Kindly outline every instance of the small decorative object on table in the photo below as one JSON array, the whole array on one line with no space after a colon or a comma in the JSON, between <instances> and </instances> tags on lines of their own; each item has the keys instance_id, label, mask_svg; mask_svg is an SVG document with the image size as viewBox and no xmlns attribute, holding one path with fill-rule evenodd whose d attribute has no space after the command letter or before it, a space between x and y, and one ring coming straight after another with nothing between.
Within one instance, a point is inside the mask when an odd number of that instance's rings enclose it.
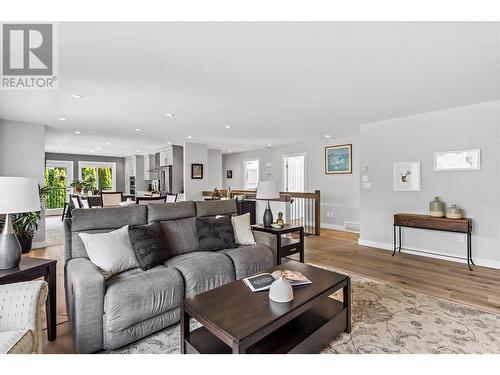
<instances>
[{"instance_id":1,"label":"small decorative object on table","mask_svg":"<svg viewBox=\"0 0 500 375\"><path fill-rule=\"evenodd\" d=\"M447 209L446 213L446 217L450 219L462 219L463 215L462 214L462 210L459 208L454 204Z\"/></svg>"},{"instance_id":2,"label":"small decorative object on table","mask_svg":"<svg viewBox=\"0 0 500 375\"><path fill-rule=\"evenodd\" d=\"M219 190L216 188L215 188L212 195L212 199L215 200L220 200L221 196Z\"/></svg>"},{"instance_id":3,"label":"small decorative object on table","mask_svg":"<svg viewBox=\"0 0 500 375\"><path fill-rule=\"evenodd\" d=\"M284 227L283 213L281 212L279 212L278 215L278 219L276 220L276 224L280 227Z\"/></svg>"},{"instance_id":4,"label":"small decorative object on table","mask_svg":"<svg viewBox=\"0 0 500 375\"><path fill-rule=\"evenodd\" d=\"M429 206L430 216L435 217L443 217L445 216L444 203L436 196L433 201L430 202Z\"/></svg>"},{"instance_id":5,"label":"small decorative object on table","mask_svg":"<svg viewBox=\"0 0 500 375\"><path fill-rule=\"evenodd\" d=\"M281 303L285 303L289 302L293 300L293 291L292 287L288 281L281 276L271 284L269 292L269 299L276 302Z\"/></svg>"},{"instance_id":6,"label":"small decorative object on table","mask_svg":"<svg viewBox=\"0 0 500 375\"><path fill-rule=\"evenodd\" d=\"M229 199L233 199L233 194L230 187L229 186L226 194L226 198Z\"/></svg>"}]
</instances>

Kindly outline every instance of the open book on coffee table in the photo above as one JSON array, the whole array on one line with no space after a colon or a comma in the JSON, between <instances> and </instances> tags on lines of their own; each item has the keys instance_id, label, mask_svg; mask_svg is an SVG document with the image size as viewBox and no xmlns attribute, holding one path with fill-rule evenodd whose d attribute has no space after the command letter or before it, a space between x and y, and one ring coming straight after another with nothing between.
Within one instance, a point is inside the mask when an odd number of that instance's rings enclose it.
<instances>
[{"instance_id":1,"label":"open book on coffee table","mask_svg":"<svg viewBox=\"0 0 500 375\"><path fill-rule=\"evenodd\" d=\"M293 286L307 285L313 283L308 279L301 273L297 271L289 270L283 269L285 270L278 270L271 273L263 273L251 276L243 279L244 283L249 287L252 292L264 291L270 289L271 284L282 276Z\"/></svg>"}]
</instances>

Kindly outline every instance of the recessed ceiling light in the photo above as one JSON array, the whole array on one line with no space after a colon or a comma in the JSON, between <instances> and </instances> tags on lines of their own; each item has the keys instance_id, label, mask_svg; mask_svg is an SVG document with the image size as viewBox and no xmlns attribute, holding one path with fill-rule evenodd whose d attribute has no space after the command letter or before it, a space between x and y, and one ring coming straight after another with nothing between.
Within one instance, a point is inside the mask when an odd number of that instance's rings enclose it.
<instances>
[{"instance_id":1,"label":"recessed ceiling light","mask_svg":"<svg viewBox=\"0 0 500 375\"><path fill-rule=\"evenodd\" d=\"M60 117L59 120L62 121L66 121L67 119L63 117Z\"/></svg>"},{"instance_id":2,"label":"recessed ceiling light","mask_svg":"<svg viewBox=\"0 0 500 375\"><path fill-rule=\"evenodd\" d=\"M228 153L231 153L232 151L233 150L228 150Z\"/></svg>"},{"instance_id":3,"label":"recessed ceiling light","mask_svg":"<svg viewBox=\"0 0 500 375\"><path fill-rule=\"evenodd\" d=\"M227 129L231 129L231 125L225 125L226 130Z\"/></svg>"},{"instance_id":4,"label":"recessed ceiling light","mask_svg":"<svg viewBox=\"0 0 500 375\"><path fill-rule=\"evenodd\" d=\"M111 145L111 142L108 142L105 144L110 145Z\"/></svg>"},{"instance_id":5,"label":"recessed ceiling light","mask_svg":"<svg viewBox=\"0 0 500 375\"><path fill-rule=\"evenodd\" d=\"M155 147L154 146L150 146L150 149L154 149Z\"/></svg>"},{"instance_id":6,"label":"recessed ceiling light","mask_svg":"<svg viewBox=\"0 0 500 375\"><path fill-rule=\"evenodd\" d=\"M142 152L140 150L136 150L137 154L138 153Z\"/></svg>"},{"instance_id":7,"label":"recessed ceiling light","mask_svg":"<svg viewBox=\"0 0 500 375\"><path fill-rule=\"evenodd\" d=\"M168 145L171 145L173 143L170 141L166 143L170 144Z\"/></svg>"},{"instance_id":8,"label":"recessed ceiling light","mask_svg":"<svg viewBox=\"0 0 500 375\"><path fill-rule=\"evenodd\" d=\"M273 146L270 144L267 145L268 149L269 148Z\"/></svg>"},{"instance_id":9,"label":"recessed ceiling light","mask_svg":"<svg viewBox=\"0 0 500 375\"><path fill-rule=\"evenodd\" d=\"M194 138L193 137L189 135L187 138L190 139Z\"/></svg>"},{"instance_id":10,"label":"recessed ceiling light","mask_svg":"<svg viewBox=\"0 0 500 375\"><path fill-rule=\"evenodd\" d=\"M135 131L139 132L142 130L140 128L136 128Z\"/></svg>"},{"instance_id":11,"label":"recessed ceiling light","mask_svg":"<svg viewBox=\"0 0 500 375\"><path fill-rule=\"evenodd\" d=\"M81 132L79 131L74 131L74 134L81 134Z\"/></svg>"},{"instance_id":12,"label":"recessed ceiling light","mask_svg":"<svg viewBox=\"0 0 500 375\"><path fill-rule=\"evenodd\" d=\"M327 134L323 137L328 138L332 137L331 136L330 134Z\"/></svg>"},{"instance_id":13,"label":"recessed ceiling light","mask_svg":"<svg viewBox=\"0 0 500 375\"><path fill-rule=\"evenodd\" d=\"M95 151L91 149L90 152L93 153Z\"/></svg>"},{"instance_id":14,"label":"recessed ceiling light","mask_svg":"<svg viewBox=\"0 0 500 375\"><path fill-rule=\"evenodd\" d=\"M55 153L59 153L58 149L57 151L56 149Z\"/></svg>"},{"instance_id":15,"label":"recessed ceiling light","mask_svg":"<svg viewBox=\"0 0 500 375\"><path fill-rule=\"evenodd\" d=\"M168 117L173 117L176 115L173 113L166 113L165 115Z\"/></svg>"},{"instance_id":16,"label":"recessed ceiling light","mask_svg":"<svg viewBox=\"0 0 500 375\"><path fill-rule=\"evenodd\" d=\"M71 95L71 96L76 99L82 99L83 97L82 95L74 94Z\"/></svg>"},{"instance_id":17,"label":"recessed ceiling light","mask_svg":"<svg viewBox=\"0 0 500 375\"><path fill-rule=\"evenodd\" d=\"M100 146L97 147L98 151L99 150L103 148Z\"/></svg>"}]
</instances>

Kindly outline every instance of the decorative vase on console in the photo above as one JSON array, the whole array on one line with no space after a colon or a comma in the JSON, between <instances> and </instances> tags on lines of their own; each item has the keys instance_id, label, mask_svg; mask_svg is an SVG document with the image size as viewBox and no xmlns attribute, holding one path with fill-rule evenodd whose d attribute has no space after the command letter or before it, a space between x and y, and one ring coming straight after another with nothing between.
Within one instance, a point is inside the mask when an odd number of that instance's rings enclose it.
<instances>
[{"instance_id":1,"label":"decorative vase on console","mask_svg":"<svg viewBox=\"0 0 500 375\"><path fill-rule=\"evenodd\" d=\"M447 218L454 219L462 219L463 215L462 214L462 210L459 208L454 204L452 206L447 209L446 216Z\"/></svg>"},{"instance_id":2,"label":"decorative vase on console","mask_svg":"<svg viewBox=\"0 0 500 375\"><path fill-rule=\"evenodd\" d=\"M430 212L430 216L435 217L444 217L445 215L444 203L436 196L433 201L430 202L429 207Z\"/></svg>"}]
</instances>

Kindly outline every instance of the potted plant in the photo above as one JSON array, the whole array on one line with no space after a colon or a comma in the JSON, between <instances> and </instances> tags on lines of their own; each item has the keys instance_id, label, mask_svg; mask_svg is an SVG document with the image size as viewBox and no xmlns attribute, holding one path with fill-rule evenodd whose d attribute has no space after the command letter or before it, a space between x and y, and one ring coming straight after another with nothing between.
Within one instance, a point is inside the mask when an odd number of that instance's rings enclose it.
<instances>
[{"instance_id":1,"label":"potted plant","mask_svg":"<svg viewBox=\"0 0 500 375\"><path fill-rule=\"evenodd\" d=\"M32 246L32 241L35 234L39 227L39 221L41 217L41 210L36 212L32 212L12 214L13 222L14 229L17 237L21 245L22 251L23 253L27 253L31 250ZM41 201L51 192L49 187L39 187L39 196Z\"/></svg>"},{"instance_id":2,"label":"potted plant","mask_svg":"<svg viewBox=\"0 0 500 375\"><path fill-rule=\"evenodd\" d=\"M22 253L27 253L31 250L32 246L32 241L35 234L38 229L41 211L36 212L31 212L25 213L13 214L13 225L18 239L21 245Z\"/></svg>"},{"instance_id":3,"label":"potted plant","mask_svg":"<svg viewBox=\"0 0 500 375\"><path fill-rule=\"evenodd\" d=\"M82 190L83 190L85 183L79 180L74 180L76 181L71 182L69 186L73 188L76 194L81 194Z\"/></svg>"}]
</instances>

